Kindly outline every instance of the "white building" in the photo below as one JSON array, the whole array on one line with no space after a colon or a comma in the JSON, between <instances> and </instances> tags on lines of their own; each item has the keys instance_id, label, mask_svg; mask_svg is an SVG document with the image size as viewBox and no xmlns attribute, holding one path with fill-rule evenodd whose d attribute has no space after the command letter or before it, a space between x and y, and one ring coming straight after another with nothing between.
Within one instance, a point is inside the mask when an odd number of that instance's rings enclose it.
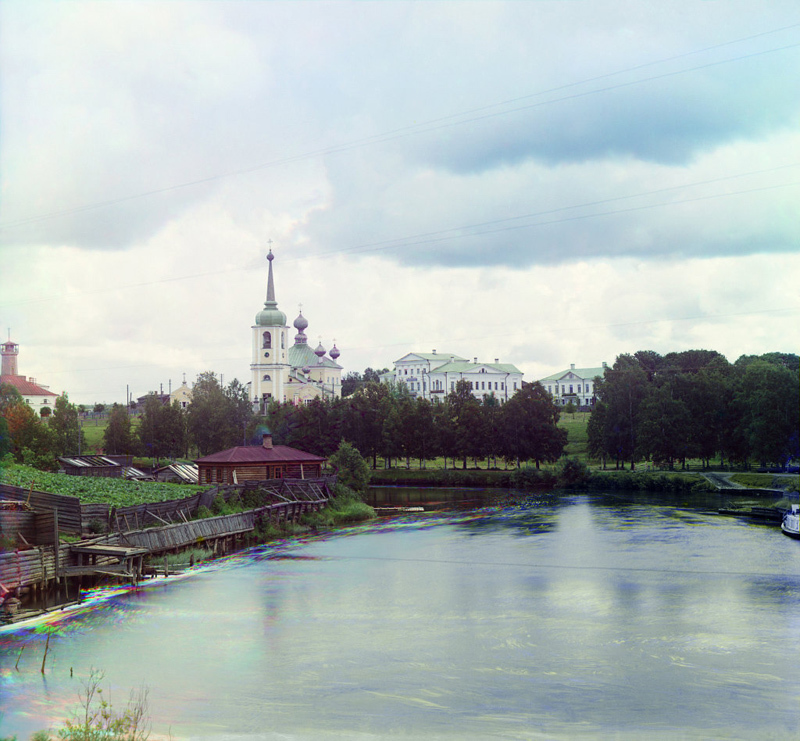
<instances>
[{"instance_id":1,"label":"white building","mask_svg":"<svg viewBox=\"0 0 800 741\"><path fill-rule=\"evenodd\" d=\"M18 374L18 365L19 345L9 340L0 347L0 352L2 356L2 369L0 373L0 382L13 386L21 395L26 404L30 406L35 412L40 413L43 408L48 408L52 411L56 399L59 395L52 391L47 386L36 383L35 379L24 376Z\"/></svg>"},{"instance_id":2,"label":"white building","mask_svg":"<svg viewBox=\"0 0 800 741\"><path fill-rule=\"evenodd\" d=\"M272 262L274 258L271 249L267 258L269 262L267 296L263 309L256 315L255 322L251 329L251 379L249 385L249 398L257 411L264 412L271 401L299 403L307 403L314 398L341 398L341 367L336 361L341 354L334 343L329 355L320 342L316 349L311 350L304 331L309 325L301 311L293 326L298 330L293 345L289 345L289 329L285 314L278 309L275 294Z\"/></svg>"},{"instance_id":3,"label":"white building","mask_svg":"<svg viewBox=\"0 0 800 741\"><path fill-rule=\"evenodd\" d=\"M556 404L565 405L571 402L581 408L591 407L596 403L595 388L595 381L597 377L603 378L606 367L605 361L601 367L587 368L575 368L574 364L570 364L570 369L558 372L540 380L542 385L552 396Z\"/></svg>"},{"instance_id":4,"label":"white building","mask_svg":"<svg viewBox=\"0 0 800 741\"><path fill-rule=\"evenodd\" d=\"M462 379L469 383L475 398L482 400L484 396L494 395L503 403L522 387L522 372L512 364L501 364L496 358L494 363L479 363L476 357L471 361L451 353L439 353L435 350L431 353L410 353L394 362L394 372L388 375L387 380L406 384L412 396L433 399L441 398L455 390L456 383Z\"/></svg>"}]
</instances>

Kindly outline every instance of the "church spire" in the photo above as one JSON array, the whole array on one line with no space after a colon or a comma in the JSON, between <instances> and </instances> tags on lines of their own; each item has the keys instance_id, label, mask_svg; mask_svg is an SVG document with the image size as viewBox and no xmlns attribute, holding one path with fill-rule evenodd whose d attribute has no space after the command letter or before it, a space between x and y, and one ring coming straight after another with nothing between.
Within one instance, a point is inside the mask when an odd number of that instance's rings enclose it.
<instances>
[{"instance_id":1,"label":"church spire","mask_svg":"<svg viewBox=\"0 0 800 741\"><path fill-rule=\"evenodd\" d=\"M273 271L272 262L275 258L270 247L267 259L269 263L267 295L265 306L268 306L271 302L274 306L278 306L275 297Z\"/></svg>"},{"instance_id":2,"label":"church spire","mask_svg":"<svg viewBox=\"0 0 800 741\"><path fill-rule=\"evenodd\" d=\"M274 256L270 248L267 258L269 263L267 295L264 307L256 316L256 325L263 326L285 326L286 322L286 316L278 309L275 297L273 270L272 264Z\"/></svg>"}]
</instances>

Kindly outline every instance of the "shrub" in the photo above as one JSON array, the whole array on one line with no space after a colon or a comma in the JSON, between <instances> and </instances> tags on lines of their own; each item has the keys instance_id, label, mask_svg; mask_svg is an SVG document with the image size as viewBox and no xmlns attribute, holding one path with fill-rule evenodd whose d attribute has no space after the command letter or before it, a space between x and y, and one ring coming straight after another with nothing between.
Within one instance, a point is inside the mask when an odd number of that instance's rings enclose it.
<instances>
[{"instance_id":1,"label":"shrub","mask_svg":"<svg viewBox=\"0 0 800 741\"><path fill-rule=\"evenodd\" d=\"M329 458L329 464L333 467L339 482L359 493L365 492L370 478L369 467L357 449L349 443L342 441L337 451Z\"/></svg>"},{"instance_id":2,"label":"shrub","mask_svg":"<svg viewBox=\"0 0 800 741\"><path fill-rule=\"evenodd\" d=\"M557 482L559 487L568 488L584 487L587 483L590 477L590 473L586 464L576 459L568 458L560 464L557 475Z\"/></svg>"}]
</instances>

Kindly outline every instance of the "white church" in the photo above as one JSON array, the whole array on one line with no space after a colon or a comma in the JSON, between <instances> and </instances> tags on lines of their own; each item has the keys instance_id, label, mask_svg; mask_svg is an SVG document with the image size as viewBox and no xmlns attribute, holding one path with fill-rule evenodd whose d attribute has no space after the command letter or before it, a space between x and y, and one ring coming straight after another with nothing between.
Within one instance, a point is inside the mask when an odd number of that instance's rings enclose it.
<instances>
[{"instance_id":1,"label":"white church","mask_svg":"<svg viewBox=\"0 0 800 741\"><path fill-rule=\"evenodd\" d=\"M308 403L315 398L331 399L341 397L341 379L342 367L337 363L340 353L334 342L329 353L321 343L312 351L305 331L308 327L308 322L301 312L292 324L297 331L290 346L287 317L278 307L275 297L273 266L274 255L270 249L267 257L269 264L266 300L251 329L252 345L251 379L249 383L249 397L256 413L264 413L270 401L290 402L296 405Z\"/></svg>"}]
</instances>

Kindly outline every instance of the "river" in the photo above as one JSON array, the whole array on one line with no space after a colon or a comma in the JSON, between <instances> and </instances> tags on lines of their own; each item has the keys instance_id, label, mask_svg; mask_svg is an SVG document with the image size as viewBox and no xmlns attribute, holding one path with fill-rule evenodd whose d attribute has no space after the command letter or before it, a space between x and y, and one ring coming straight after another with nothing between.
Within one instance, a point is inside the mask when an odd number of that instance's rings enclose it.
<instances>
[{"instance_id":1,"label":"river","mask_svg":"<svg viewBox=\"0 0 800 741\"><path fill-rule=\"evenodd\" d=\"M123 706L130 688L148 686L154 733L179 739L369 739L798 738L800 727L800 545L773 528L705 513L700 509L606 495L571 495L561 498L542 497L516 506L406 516L241 554L184 577L126 593L53 626L45 674L40 673L47 631L24 630L0 636L0 736L17 734L20 740L68 715L92 666L104 670L106 693L116 707Z\"/></svg>"}]
</instances>

